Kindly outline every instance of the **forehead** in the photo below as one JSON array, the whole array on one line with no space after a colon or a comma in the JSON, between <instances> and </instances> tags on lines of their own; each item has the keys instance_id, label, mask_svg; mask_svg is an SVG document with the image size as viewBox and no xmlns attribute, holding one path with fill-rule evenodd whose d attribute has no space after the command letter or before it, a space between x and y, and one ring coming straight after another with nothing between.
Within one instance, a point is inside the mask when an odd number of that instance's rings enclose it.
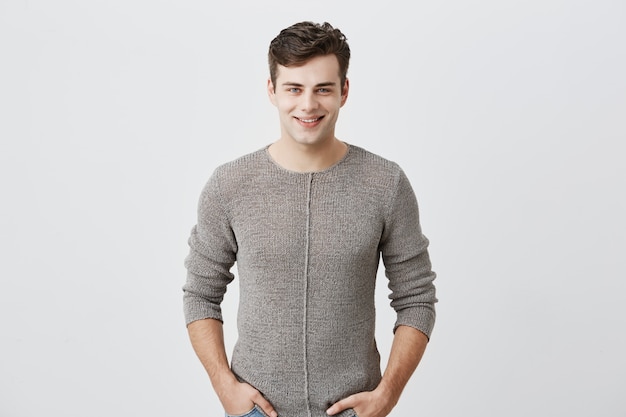
<instances>
[{"instance_id":1,"label":"forehead","mask_svg":"<svg viewBox=\"0 0 626 417\"><path fill-rule=\"evenodd\" d=\"M316 84L322 82L339 82L339 64L336 56L332 54L312 58L301 65L285 67L280 65L277 68L277 84L285 82L296 82L302 84Z\"/></svg>"}]
</instances>

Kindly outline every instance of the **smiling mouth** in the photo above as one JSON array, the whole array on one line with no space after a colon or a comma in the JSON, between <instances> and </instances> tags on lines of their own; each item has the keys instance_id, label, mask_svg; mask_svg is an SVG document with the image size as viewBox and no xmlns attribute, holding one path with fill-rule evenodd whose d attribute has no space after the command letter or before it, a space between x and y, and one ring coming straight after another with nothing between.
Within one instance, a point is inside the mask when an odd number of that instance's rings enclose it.
<instances>
[{"instance_id":1,"label":"smiling mouth","mask_svg":"<svg viewBox=\"0 0 626 417\"><path fill-rule=\"evenodd\" d=\"M307 119L295 117L297 120L303 123L314 123L322 119L325 116L321 116L316 118L311 118Z\"/></svg>"}]
</instances>

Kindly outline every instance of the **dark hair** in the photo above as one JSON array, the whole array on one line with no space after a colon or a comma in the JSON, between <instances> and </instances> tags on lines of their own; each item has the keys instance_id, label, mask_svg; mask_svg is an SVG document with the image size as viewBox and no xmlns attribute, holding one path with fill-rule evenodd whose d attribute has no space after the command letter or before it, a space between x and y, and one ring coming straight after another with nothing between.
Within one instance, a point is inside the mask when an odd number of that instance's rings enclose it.
<instances>
[{"instance_id":1,"label":"dark hair","mask_svg":"<svg viewBox=\"0 0 626 417\"><path fill-rule=\"evenodd\" d=\"M269 47L268 58L271 82L275 86L279 64L286 67L302 65L314 57L333 54L337 57L342 91L346 80L350 56L350 50L345 35L338 29L326 22L321 24L305 21L293 25L282 30L271 42Z\"/></svg>"}]
</instances>

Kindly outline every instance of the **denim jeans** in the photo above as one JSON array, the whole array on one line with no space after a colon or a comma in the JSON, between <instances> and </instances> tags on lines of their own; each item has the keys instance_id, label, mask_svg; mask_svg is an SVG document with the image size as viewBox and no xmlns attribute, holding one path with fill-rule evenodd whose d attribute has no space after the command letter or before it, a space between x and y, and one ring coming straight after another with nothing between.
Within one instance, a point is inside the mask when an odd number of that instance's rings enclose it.
<instances>
[{"instance_id":1,"label":"denim jeans","mask_svg":"<svg viewBox=\"0 0 626 417\"><path fill-rule=\"evenodd\" d=\"M246 413L238 415L230 415L226 413L225 412L225 417L265 417L265 414L262 413L259 407L255 405L253 409L250 411ZM357 417L355 413L352 417Z\"/></svg>"},{"instance_id":2,"label":"denim jeans","mask_svg":"<svg viewBox=\"0 0 626 417\"><path fill-rule=\"evenodd\" d=\"M265 417L265 416L261 411L259 407L255 405L253 409L246 413L238 415L230 415L226 413L225 414L226 417Z\"/></svg>"}]
</instances>

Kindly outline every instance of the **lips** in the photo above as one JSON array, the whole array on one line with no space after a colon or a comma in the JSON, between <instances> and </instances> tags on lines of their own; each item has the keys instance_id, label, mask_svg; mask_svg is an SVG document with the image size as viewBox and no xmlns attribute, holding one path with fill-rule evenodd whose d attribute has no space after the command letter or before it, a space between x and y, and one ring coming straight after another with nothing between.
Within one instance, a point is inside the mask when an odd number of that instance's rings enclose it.
<instances>
[{"instance_id":1,"label":"lips","mask_svg":"<svg viewBox=\"0 0 626 417\"><path fill-rule=\"evenodd\" d=\"M307 124L312 124L317 122L321 120L324 116L319 116L321 117L313 118L303 118L295 117L299 122Z\"/></svg>"}]
</instances>

